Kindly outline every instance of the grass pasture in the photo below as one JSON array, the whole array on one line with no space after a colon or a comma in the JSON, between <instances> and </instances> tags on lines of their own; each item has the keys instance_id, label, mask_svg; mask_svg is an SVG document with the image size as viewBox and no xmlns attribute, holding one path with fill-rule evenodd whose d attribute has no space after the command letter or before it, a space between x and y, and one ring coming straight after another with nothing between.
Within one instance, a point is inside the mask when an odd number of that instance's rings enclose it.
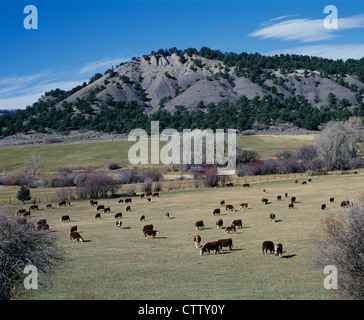
<instances>
[{"instance_id":1,"label":"grass pasture","mask_svg":"<svg viewBox=\"0 0 364 320\"><path fill-rule=\"evenodd\" d=\"M31 221L46 218L52 232L58 234L60 245L71 259L63 270L58 272L51 287L41 287L29 294L29 299L150 299L154 300L169 299L177 300L182 299L194 300L205 299L328 299L333 297L323 288L324 273L310 265L310 254L313 247L309 236L317 231L322 217L339 211L339 203L344 199L357 200L362 196L361 186L364 182L364 175L357 175L316 177L307 185L295 184L294 179L255 183L249 188L238 186L226 188L202 189L161 194L160 198L153 198L150 204L146 199L132 198L132 212L125 213L125 205L117 204L118 199L100 200L100 204L111 207L111 213L101 214L102 220L94 220L96 209L87 202L74 202L71 207L46 210L42 204L39 211L32 212ZM233 251L229 252L225 247L221 254L200 255L193 242L194 234L202 235L202 243L229 237L233 238ZM284 254L281 259L272 255L261 255L261 243L266 240L283 243ZM233 219L242 218L243 228L230 236L214 226L218 218L223 218L225 228ZM223 199L237 208L241 202L248 202L250 208L227 213L223 207L221 216L213 216L212 212ZM70 242L67 230L76 224L81 234L86 241L82 243ZM141 231L144 224L151 224L161 233L154 238L145 239ZM116 228L114 216L119 211L123 212L122 229ZM195 231L194 222L200 219L204 220L206 229ZM298 198L293 211L287 208L291 195ZM59 217L68 213L71 218L71 223L60 223ZM274 225L268 217L271 212L275 212L277 221ZM270 203L264 206L261 201L262 196L268 198ZM328 210L321 211L321 203L326 203ZM138 221L141 214L146 216L146 222ZM277 195L283 195L283 201L276 200ZM335 197L335 203L329 203L329 197ZM170 219L166 219L164 213L170 211ZM289 193L289 199L284 198L285 191ZM12 208L15 213L21 206ZM263 193L263 187L268 193Z\"/></svg>"}]
</instances>

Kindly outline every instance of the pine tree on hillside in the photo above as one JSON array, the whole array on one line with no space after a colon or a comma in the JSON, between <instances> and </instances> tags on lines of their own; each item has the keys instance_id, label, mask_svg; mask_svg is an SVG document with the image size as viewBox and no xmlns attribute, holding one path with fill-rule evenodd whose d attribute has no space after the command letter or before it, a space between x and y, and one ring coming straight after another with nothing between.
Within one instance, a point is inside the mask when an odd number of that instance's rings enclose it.
<instances>
[{"instance_id":1,"label":"pine tree on hillside","mask_svg":"<svg viewBox=\"0 0 364 320\"><path fill-rule=\"evenodd\" d=\"M23 186L18 190L17 197L18 200L23 202L24 205L25 203L25 201L29 201L31 198L30 193L30 189L24 186Z\"/></svg>"}]
</instances>

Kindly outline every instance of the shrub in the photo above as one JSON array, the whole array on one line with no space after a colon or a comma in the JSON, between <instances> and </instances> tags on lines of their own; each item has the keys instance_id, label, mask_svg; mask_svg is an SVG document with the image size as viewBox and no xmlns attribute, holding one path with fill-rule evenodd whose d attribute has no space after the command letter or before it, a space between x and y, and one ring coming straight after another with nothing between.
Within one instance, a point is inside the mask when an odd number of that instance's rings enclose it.
<instances>
[{"instance_id":1,"label":"shrub","mask_svg":"<svg viewBox=\"0 0 364 320\"><path fill-rule=\"evenodd\" d=\"M25 175L22 174L18 172L14 172L5 177L4 182L5 185L16 185L18 186L27 185L29 181L28 180Z\"/></svg>"},{"instance_id":2,"label":"shrub","mask_svg":"<svg viewBox=\"0 0 364 320\"><path fill-rule=\"evenodd\" d=\"M77 187L77 193L80 199L86 199L91 198L93 199L106 198L115 194L117 190L117 185L115 180L110 176L106 174L102 173L89 173L84 181L81 182Z\"/></svg>"},{"instance_id":3,"label":"shrub","mask_svg":"<svg viewBox=\"0 0 364 320\"><path fill-rule=\"evenodd\" d=\"M107 168L110 170L115 170L120 169L120 167L116 161L109 161L107 164Z\"/></svg>"}]
</instances>

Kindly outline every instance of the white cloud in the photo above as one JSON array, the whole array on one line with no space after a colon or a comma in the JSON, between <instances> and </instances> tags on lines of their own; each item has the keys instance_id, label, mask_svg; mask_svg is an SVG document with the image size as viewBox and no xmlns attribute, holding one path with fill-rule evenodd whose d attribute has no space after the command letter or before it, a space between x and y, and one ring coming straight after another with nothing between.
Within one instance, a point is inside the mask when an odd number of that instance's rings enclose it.
<instances>
[{"instance_id":1,"label":"white cloud","mask_svg":"<svg viewBox=\"0 0 364 320\"><path fill-rule=\"evenodd\" d=\"M321 57L335 60L340 59L346 60L351 58L354 59L360 59L364 57L364 44L337 44L333 45L319 45L303 46L292 48L284 49L280 49L264 53L264 55L268 55L270 56L282 54L293 54L313 56Z\"/></svg>"},{"instance_id":2,"label":"white cloud","mask_svg":"<svg viewBox=\"0 0 364 320\"><path fill-rule=\"evenodd\" d=\"M274 39L280 39L285 41L289 41L293 40L303 42L312 42L328 40L339 37L338 32L349 29L360 28L364 28L364 15L359 15L346 18L338 18L338 29L326 29L324 26L324 19L292 19L271 24L263 27L249 34L249 36L267 39L269 38ZM278 17L270 21L280 20L286 17Z\"/></svg>"},{"instance_id":3,"label":"white cloud","mask_svg":"<svg viewBox=\"0 0 364 320\"><path fill-rule=\"evenodd\" d=\"M116 59L106 58L104 59L88 63L81 69L80 74L91 73L89 72L100 71L105 71L112 66L114 66L123 62L129 61L131 59L129 58L118 58Z\"/></svg>"}]
</instances>

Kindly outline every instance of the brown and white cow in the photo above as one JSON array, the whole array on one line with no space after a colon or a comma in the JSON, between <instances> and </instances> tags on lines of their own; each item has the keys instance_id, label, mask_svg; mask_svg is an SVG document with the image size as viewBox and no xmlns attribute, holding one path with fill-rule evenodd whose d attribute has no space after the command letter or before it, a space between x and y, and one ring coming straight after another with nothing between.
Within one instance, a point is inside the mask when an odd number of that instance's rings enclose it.
<instances>
[{"instance_id":1,"label":"brown and white cow","mask_svg":"<svg viewBox=\"0 0 364 320\"><path fill-rule=\"evenodd\" d=\"M169 218L170 216L169 212L166 212L165 215L166 218Z\"/></svg>"},{"instance_id":2,"label":"brown and white cow","mask_svg":"<svg viewBox=\"0 0 364 320\"><path fill-rule=\"evenodd\" d=\"M155 192L151 195L154 197L159 197L159 192Z\"/></svg>"},{"instance_id":3,"label":"brown and white cow","mask_svg":"<svg viewBox=\"0 0 364 320\"><path fill-rule=\"evenodd\" d=\"M116 226L119 228L121 228L122 222L121 220L117 220L116 222Z\"/></svg>"},{"instance_id":4,"label":"brown and white cow","mask_svg":"<svg viewBox=\"0 0 364 320\"><path fill-rule=\"evenodd\" d=\"M128 206L125 208L126 212L130 212L131 210L131 206Z\"/></svg>"},{"instance_id":5,"label":"brown and white cow","mask_svg":"<svg viewBox=\"0 0 364 320\"><path fill-rule=\"evenodd\" d=\"M35 205L31 205L29 208L29 211L32 210L36 209L39 210L38 205L34 204Z\"/></svg>"},{"instance_id":6,"label":"brown and white cow","mask_svg":"<svg viewBox=\"0 0 364 320\"><path fill-rule=\"evenodd\" d=\"M274 213L270 213L270 217L271 221L275 223L275 217L276 217Z\"/></svg>"},{"instance_id":7,"label":"brown and white cow","mask_svg":"<svg viewBox=\"0 0 364 320\"><path fill-rule=\"evenodd\" d=\"M117 202L120 203L124 203L124 201L125 200L121 199Z\"/></svg>"},{"instance_id":8,"label":"brown and white cow","mask_svg":"<svg viewBox=\"0 0 364 320\"><path fill-rule=\"evenodd\" d=\"M61 217L60 220L62 222L70 222L71 221L69 215L65 215Z\"/></svg>"},{"instance_id":9,"label":"brown and white cow","mask_svg":"<svg viewBox=\"0 0 364 320\"><path fill-rule=\"evenodd\" d=\"M18 214L16 215L22 214L26 212L26 209L19 209L16 214Z\"/></svg>"},{"instance_id":10,"label":"brown and white cow","mask_svg":"<svg viewBox=\"0 0 364 320\"><path fill-rule=\"evenodd\" d=\"M246 208L247 210L248 206L248 203L241 203L239 208L241 209Z\"/></svg>"},{"instance_id":11,"label":"brown and white cow","mask_svg":"<svg viewBox=\"0 0 364 320\"><path fill-rule=\"evenodd\" d=\"M111 211L110 207L105 207L103 210L104 214L106 212L110 212Z\"/></svg>"},{"instance_id":12,"label":"brown and white cow","mask_svg":"<svg viewBox=\"0 0 364 320\"><path fill-rule=\"evenodd\" d=\"M98 201L90 200L90 204L93 205L91 206L98 205Z\"/></svg>"},{"instance_id":13,"label":"brown and white cow","mask_svg":"<svg viewBox=\"0 0 364 320\"><path fill-rule=\"evenodd\" d=\"M102 210L106 209L105 208L105 206L103 205L98 205L96 209L97 211Z\"/></svg>"},{"instance_id":14,"label":"brown and white cow","mask_svg":"<svg viewBox=\"0 0 364 320\"><path fill-rule=\"evenodd\" d=\"M217 242L219 246L219 249L223 250L221 249L224 247L229 247L230 252L232 249L233 244L232 243L232 238L227 238L229 239L219 239Z\"/></svg>"},{"instance_id":15,"label":"brown and white cow","mask_svg":"<svg viewBox=\"0 0 364 320\"><path fill-rule=\"evenodd\" d=\"M227 227L225 231L225 235L227 233L234 232L235 234L236 230L236 227L233 225L231 225Z\"/></svg>"},{"instance_id":16,"label":"brown and white cow","mask_svg":"<svg viewBox=\"0 0 364 320\"><path fill-rule=\"evenodd\" d=\"M268 199L267 198L263 198L261 199L262 203L264 203L266 206L268 203Z\"/></svg>"},{"instance_id":17,"label":"brown and white cow","mask_svg":"<svg viewBox=\"0 0 364 320\"><path fill-rule=\"evenodd\" d=\"M211 250L215 250L215 254L220 252L219 251L220 246L217 241L211 241L213 242L208 242L204 244L204 245L200 251L200 255L203 255L203 253L207 252L209 255Z\"/></svg>"},{"instance_id":18,"label":"brown and white cow","mask_svg":"<svg viewBox=\"0 0 364 320\"><path fill-rule=\"evenodd\" d=\"M223 221L224 220L220 219L216 221L216 228L221 229L219 228L223 228Z\"/></svg>"},{"instance_id":19,"label":"brown and white cow","mask_svg":"<svg viewBox=\"0 0 364 320\"><path fill-rule=\"evenodd\" d=\"M157 234L161 233L157 230L144 229L143 232L143 233L146 239L149 235L150 236L154 238Z\"/></svg>"},{"instance_id":20,"label":"brown and white cow","mask_svg":"<svg viewBox=\"0 0 364 320\"><path fill-rule=\"evenodd\" d=\"M141 215L139 221L145 221L145 215Z\"/></svg>"},{"instance_id":21,"label":"brown and white cow","mask_svg":"<svg viewBox=\"0 0 364 320\"><path fill-rule=\"evenodd\" d=\"M269 250L271 254L272 253L275 251L274 243L271 241L264 241L262 244L262 251L263 255L265 251L266 254Z\"/></svg>"},{"instance_id":22,"label":"brown and white cow","mask_svg":"<svg viewBox=\"0 0 364 320\"><path fill-rule=\"evenodd\" d=\"M194 242L196 247L197 248L201 247L201 236L199 235L195 235L193 239Z\"/></svg>"},{"instance_id":23,"label":"brown and white cow","mask_svg":"<svg viewBox=\"0 0 364 320\"><path fill-rule=\"evenodd\" d=\"M58 203L59 207L63 206L67 206L67 202L63 200L64 201L61 201Z\"/></svg>"},{"instance_id":24,"label":"brown and white cow","mask_svg":"<svg viewBox=\"0 0 364 320\"><path fill-rule=\"evenodd\" d=\"M232 225L239 228L242 228L242 220L240 219L236 219L232 221L231 224Z\"/></svg>"},{"instance_id":25,"label":"brown and white cow","mask_svg":"<svg viewBox=\"0 0 364 320\"><path fill-rule=\"evenodd\" d=\"M347 199L346 201L342 201L340 206L341 208L345 207L345 208L350 205L350 203Z\"/></svg>"},{"instance_id":26,"label":"brown and white cow","mask_svg":"<svg viewBox=\"0 0 364 320\"><path fill-rule=\"evenodd\" d=\"M22 216L23 218L26 217L30 217L30 211L25 211Z\"/></svg>"},{"instance_id":27,"label":"brown and white cow","mask_svg":"<svg viewBox=\"0 0 364 320\"><path fill-rule=\"evenodd\" d=\"M52 204L48 203L50 204L46 204L46 209L51 209L52 208Z\"/></svg>"},{"instance_id":28,"label":"brown and white cow","mask_svg":"<svg viewBox=\"0 0 364 320\"><path fill-rule=\"evenodd\" d=\"M325 210L326 208L326 204L322 204L321 206L321 210Z\"/></svg>"},{"instance_id":29,"label":"brown and white cow","mask_svg":"<svg viewBox=\"0 0 364 320\"><path fill-rule=\"evenodd\" d=\"M145 225L143 228L143 231L148 229L149 230L153 230L153 224L147 224L149 225Z\"/></svg>"},{"instance_id":30,"label":"brown and white cow","mask_svg":"<svg viewBox=\"0 0 364 320\"><path fill-rule=\"evenodd\" d=\"M331 197L329 200L330 204L332 202L334 202L334 197Z\"/></svg>"},{"instance_id":31,"label":"brown and white cow","mask_svg":"<svg viewBox=\"0 0 364 320\"><path fill-rule=\"evenodd\" d=\"M250 184L249 183L245 183L241 186L244 187L250 187Z\"/></svg>"},{"instance_id":32,"label":"brown and white cow","mask_svg":"<svg viewBox=\"0 0 364 320\"><path fill-rule=\"evenodd\" d=\"M225 200L221 200L220 203L220 205L225 205Z\"/></svg>"},{"instance_id":33,"label":"brown and white cow","mask_svg":"<svg viewBox=\"0 0 364 320\"><path fill-rule=\"evenodd\" d=\"M100 213L96 213L95 217L93 218L96 219L101 219L101 214Z\"/></svg>"},{"instance_id":34,"label":"brown and white cow","mask_svg":"<svg viewBox=\"0 0 364 320\"><path fill-rule=\"evenodd\" d=\"M226 206L226 210L235 211L235 209L233 205L226 205L225 208Z\"/></svg>"},{"instance_id":35,"label":"brown and white cow","mask_svg":"<svg viewBox=\"0 0 364 320\"><path fill-rule=\"evenodd\" d=\"M291 202L288 206L288 209L293 209L294 208L294 204L292 203Z\"/></svg>"},{"instance_id":36,"label":"brown and white cow","mask_svg":"<svg viewBox=\"0 0 364 320\"><path fill-rule=\"evenodd\" d=\"M78 228L76 224L74 227L73 225L70 229L70 232L74 232L77 231Z\"/></svg>"},{"instance_id":37,"label":"brown and white cow","mask_svg":"<svg viewBox=\"0 0 364 320\"><path fill-rule=\"evenodd\" d=\"M115 214L115 219L120 218L122 218L122 213L120 212Z\"/></svg>"},{"instance_id":38,"label":"brown and white cow","mask_svg":"<svg viewBox=\"0 0 364 320\"><path fill-rule=\"evenodd\" d=\"M199 230L200 228L204 228L204 224L203 220L199 220L195 222L195 226L196 230Z\"/></svg>"},{"instance_id":39,"label":"brown and white cow","mask_svg":"<svg viewBox=\"0 0 364 320\"><path fill-rule=\"evenodd\" d=\"M283 249L283 245L280 243L276 244L278 245L274 244L274 251L275 255L280 257L280 258L282 257Z\"/></svg>"},{"instance_id":40,"label":"brown and white cow","mask_svg":"<svg viewBox=\"0 0 364 320\"><path fill-rule=\"evenodd\" d=\"M84 241L80 234L77 232L70 232L70 240L72 241L74 240L82 242Z\"/></svg>"},{"instance_id":41,"label":"brown and white cow","mask_svg":"<svg viewBox=\"0 0 364 320\"><path fill-rule=\"evenodd\" d=\"M131 203L132 201L132 199L130 198L126 198L124 201L125 205L127 203Z\"/></svg>"},{"instance_id":42,"label":"brown and white cow","mask_svg":"<svg viewBox=\"0 0 364 320\"><path fill-rule=\"evenodd\" d=\"M213 211L213 215L220 215L221 211L220 212L220 208L215 208Z\"/></svg>"}]
</instances>

